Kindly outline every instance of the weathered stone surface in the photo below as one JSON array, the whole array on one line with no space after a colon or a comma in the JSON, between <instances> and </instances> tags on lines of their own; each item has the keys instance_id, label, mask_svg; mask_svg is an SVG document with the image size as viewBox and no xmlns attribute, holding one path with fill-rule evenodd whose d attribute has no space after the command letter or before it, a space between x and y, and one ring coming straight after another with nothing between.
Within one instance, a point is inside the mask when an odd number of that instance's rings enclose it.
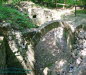
<instances>
[{"instance_id":1,"label":"weathered stone surface","mask_svg":"<svg viewBox=\"0 0 86 75\"><path fill-rule=\"evenodd\" d=\"M24 69L28 69L33 70L29 73L26 72L25 75L59 75L84 75L86 74L85 70L86 70L86 36L86 30L85 30L82 28L78 29L80 30L75 29L74 34L73 33L71 30L71 29L70 25L69 25L63 21L59 21L55 20L56 21L47 22L43 24L38 28L29 29L25 29L21 31L17 29L17 30L14 28L7 30L9 29L5 30L8 31L3 35L6 37L7 43L4 44L8 44L6 48L7 48L6 51L7 52L2 53L2 50L4 51L4 48L1 50L1 54L0 55L4 54L4 57L1 57L2 61L3 60L0 64L3 62L6 62L6 65L3 63L2 67L6 66L7 64L7 67L19 67ZM4 34L4 30L2 27L2 31ZM48 14L49 18L48 20L51 20L49 15ZM5 54L3 53L6 53L6 57L5 58ZM6 28L7 28L7 26L3 26ZM48 12L46 11L46 13L50 13ZM36 17L35 14L34 17ZM74 38L71 37L74 36ZM75 38L76 40L73 39ZM72 41L73 43L70 42ZM37 11L36 9L35 11ZM72 47L73 45L73 49ZM17 75L16 73L15 75ZM24 75L23 73L22 75ZM42 14L43 16L43 13ZM10 61L11 60L13 61Z\"/></svg>"},{"instance_id":2,"label":"weathered stone surface","mask_svg":"<svg viewBox=\"0 0 86 75\"><path fill-rule=\"evenodd\" d=\"M85 63L86 65L86 53L85 42L86 40L84 38L86 31L84 29L83 31L83 27L82 30L79 31L78 29L75 33L77 33L75 36L77 37L75 38L79 38L75 41L77 41L76 45L78 46L74 48L76 49L73 51L74 55L72 56L75 56L75 60L76 58L75 63L74 70L72 74L73 75L85 75L86 73L85 74L86 67ZM78 33L77 32L78 30Z\"/></svg>"},{"instance_id":3,"label":"weathered stone surface","mask_svg":"<svg viewBox=\"0 0 86 75\"><path fill-rule=\"evenodd\" d=\"M31 43L29 45L27 42L20 31L14 30L10 31L8 31L8 35L7 35L9 46L12 52L15 56L17 58L13 58L13 62L11 63L10 61L10 63L11 65L9 66L18 67L25 70L32 70L29 72L27 71L23 74L21 75L34 75L34 71L33 73L35 59L34 58L34 51L33 51ZM13 64L12 63L17 63L17 62L21 64L21 66L17 65L13 66ZM12 58L7 58L10 60L12 60Z\"/></svg>"},{"instance_id":4,"label":"weathered stone surface","mask_svg":"<svg viewBox=\"0 0 86 75\"><path fill-rule=\"evenodd\" d=\"M67 40L64 36L64 28L60 26L61 27L54 28L50 31L45 34L40 40L38 44L37 43L35 50L36 48L35 53L36 63L35 63L37 74L38 75L55 75L59 73L62 74L64 72L65 74L67 70L68 73L70 69L70 65L74 62L74 59L71 54L71 50L69 49L67 44ZM51 74L45 74L46 70L48 73L50 72ZM45 69L47 68L48 70Z\"/></svg>"},{"instance_id":5,"label":"weathered stone surface","mask_svg":"<svg viewBox=\"0 0 86 75\"><path fill-rule=\"evenodd\" d=\"M20 3L19 10L22 11L26 11L27 12L29 16L33 21L36 25L40 26L45 23L50 21L57 20L61 20L62 16L63 15L67 15L72 13L70 12L74 10L65 9L67 10L55 9L51 9L42 7L35 5L35 3L28 1L23 1L21 2Z\"/></svg>"}]
</instances>

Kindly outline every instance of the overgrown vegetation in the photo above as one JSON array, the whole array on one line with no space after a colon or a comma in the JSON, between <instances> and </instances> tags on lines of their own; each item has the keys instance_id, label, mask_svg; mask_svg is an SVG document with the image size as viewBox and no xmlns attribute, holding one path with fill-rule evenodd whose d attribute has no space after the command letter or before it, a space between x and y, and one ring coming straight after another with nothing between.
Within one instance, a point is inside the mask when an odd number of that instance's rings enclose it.
<instances>
[{"instance_id":1,"label":"overgrown vegetation","mask_svg":"<svg viewBox=\"0 0 86 75\"><path fill-rule=\"evenodd\" d=\"M2 6L1 4L0 9L0 22L7 22L12 24L13 25L18 25L22 27L22 28L25 27L30 27L28 28L36 27L32 22L28 16L26 14L22 13L15 9L8 7Z\"/></svg>"},{"instance_id":2,"label":"overgrown vegetation","mask_svg":"<svg viewBox=\"0 0 86 75\"><path fill-rule=\"evenodd\" d=\"M86 14L86 10L85 9L83 10L77 10L76 13L79 14Z\"/></svg>"},{"instance_id":3,"label":"overgrown vegetation","mask_svg":"<svg viewBox=\"0 0 86 75\"><path fill-rule=\"evenodd\" d=\"M86 5L86 1L84 0L0 0L0 3L7 3L5 2L9 3L16 4L22 1L33 1L33 2L42 6L45 6L53 8L57 7L57 8L61 7L60 8L64 6L66 7L74 6L75 4L78 5ZM64 5L64 4L65 4L66 5Z\"/></svg>"},{"instance_id":4,"label":"overgrown vegetation","mask_svg":"<svg viewBox=\"0 0 86 75\"><path fill-rule=\"evenodd\" d=\"M69 8L68 7L70 8L71 6L78 5L86 5L86 1L84 0L30 0L32 1L39 4L40 5L46 6L49 7L54 8L58 7L57 8L65 7Z\"/></svg>"}]
</instances>

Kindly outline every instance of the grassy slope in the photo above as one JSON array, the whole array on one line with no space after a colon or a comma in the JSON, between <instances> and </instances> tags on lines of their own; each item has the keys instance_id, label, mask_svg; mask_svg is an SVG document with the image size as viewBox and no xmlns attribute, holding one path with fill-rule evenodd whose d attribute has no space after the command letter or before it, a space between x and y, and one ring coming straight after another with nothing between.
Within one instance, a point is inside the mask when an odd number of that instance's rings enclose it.
<instances>
[{"instance_id":1,"label":"grassy slope","mask_svg":"<svg viewBox=\"0 0 86 75\"><path fill-rule=\"evenodd\" d=\"M4 22L3 21L11 23L13 25L18 25L22 27L23 28L27 27L30 28L36 27L32 22L29 17L25 14L20 12L17 10L13 8L8 7L0 6L0 22Z\"/></svg>"}]
</instances>

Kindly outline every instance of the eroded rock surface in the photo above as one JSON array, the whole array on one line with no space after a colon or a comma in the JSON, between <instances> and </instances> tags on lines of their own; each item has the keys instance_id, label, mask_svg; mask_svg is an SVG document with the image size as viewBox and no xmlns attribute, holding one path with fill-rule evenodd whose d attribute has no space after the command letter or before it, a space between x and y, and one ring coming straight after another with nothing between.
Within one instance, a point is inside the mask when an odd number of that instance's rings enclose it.
<instances>
[{"instance_id":1,"label":"eroded rock surface","mask_svg":"<svg viewBox=\"0 0 86 75\"><path fill-rule=\"evenodd\" d=\"M59 28L54 28L50 31L45 34L40 40L36 47L35 53L37 54L35 55L36 61L36 66L37 74L39 75L55 75L60 74L64 75L62 73L64 72L66 75L68 71L69 73L70 65L70 64L74 62L74 59L71 54L71 50L69 49L67 44L67 40L64 36L64 28L62 27L57 27ZM45 71L49 72L46 74L45 73L47 72ZM47 67L48 69L48 71L46 69Z\"/></svg>"},{"instance_id":2,"label":"eroded rock surface","mask_svg":"<svg viewBox=\"0 0 86 75\"><path fill-rule=\"evenodd\" d=\"M22 11L26 11L27 12L29 16L33 21L36 25L40 26L45 23L50 21L57 20L61 20L63 15L67 15L72 13L70 12L74 10L75 9L69 10L71 9L60 10L62 9L51 9L42 7L35 5L35 3L28 1L30 2L26 1L21 1L23 2L20 2L19 10Z\"/></svg>"},{"instance_id":3,"label":"eroded rock surface","mask_svg":"<svg viewBox=\"0 0 86 75\"><path fill-rule=\"evenodd\" d=\"M84 75L86 74L85 69L86 71L86 31L85 27L86 28L84 24L83 25L79 27L77 26L75 29L75 31L72 31L69 25L63 21L55 21L47 23L46 23L41 26L38 28L30 29L26 29L21 31L18 29L11 28L13 29L8 28L6 29L7 26L3 26L3 25L0 27L2 32L6 39L6 41L5 45L7 44L6 48L7 48L5 52L3 53L6 53L6 57L0 58L5 60L2 61L4 62L6 62L7 68L10 67L17 67L15 66L25 69L30 69L31 71L30 73L26 72L25 71L25 75ZM3 55L2 50L4 50L4 47L1 51L1 52ZM2 66L2 67L5 66L5 63ZM5 27L6 30L4 30ZM14 74L17 75L19 74ZM23 73L22 75L24 75ZM5 57L5 54L4 55ZM13 61L10 61L11 60Z\"/></svg>"}]
</instances>

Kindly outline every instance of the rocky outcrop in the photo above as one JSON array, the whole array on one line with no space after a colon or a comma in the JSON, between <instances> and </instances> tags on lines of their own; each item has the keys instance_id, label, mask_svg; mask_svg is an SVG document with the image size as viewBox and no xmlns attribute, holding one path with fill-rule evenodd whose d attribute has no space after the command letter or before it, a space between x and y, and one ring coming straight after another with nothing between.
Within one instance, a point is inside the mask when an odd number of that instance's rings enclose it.
<instances>
[{"instance_id":1,"label":"rocky outcrop","mask_svg":"<svg viewBox=\"0 0 86 75\"><path fill-rule=\"evenodd\" d=\"M1 71L0 72L0 74L5 75L7 73L7 75L12 74L17 75L21 75L19 74L24 75L34 75L34 61L35 63L34 54L33 47L31 43L32 42L27 42L25 38L27 37L24 37L21 30L19 29L17 28L19 27L12 27L11 24L7 23L0 23L0 30L1 28L0 33L1 31L3 36L5 39L3 43L1 39L0 41L2 42L2 44L0 43L1 47L0 45L1 51L0 49L1 53L0 51L1 55L0 53L1 56L0 57L2 61L0 63L1 68L0 70L4 69L3 70L3 74L2 72L1 74L2 71ZM6 73L5 72L4 70L6 70ZM2 56L3 54L3 58ZM4 68L5 67L7 68Z\"/></svg>"},{"instance_id":2,"label":"rocky outcrop","mask_svg":"<svg viewBox=\"0 0 86 75\"><path fill-rule=\"evenodd\" d=\"M2 66L3 67L7 67L8 72L10 72L12 68L15 68L14 67L18 69L20 68L24 70L22 71L25 72L21 75L58 75L56 74L63 75L82 75L86 74L85 71L86 53L85 47L86 41L86 27L83 27L84 25L81 26L76 28L75 31L72 31L70 26L66 23L63 21L59 21L55 20L57 21L48 22L44 24L38 28L28 29L20 30L13 27L9 28L8 26L4 26L5 24L0 27L1 29L0 31L2 31L5 38L5 43L4 48L1 49L4 51L4 54L1 52L4 56L3 59L1 56L1 60L2 58L4 63ZM15 75L19 75L19 73L15 73ZM10 74L8 73L7 73L8 75ZM4 50L5 47L5 52ZM15 72L15 69L13 69L14 70ZM9 69L10 67L11 69ZM6 45L8 46L5 46ZM27 71L28 70L30 71Z\"/></svg>"},{"instance_id":3,"label":"rocky outcrop","mask_svg":"<svg viewBox=\"0 0 86 75\"><path fill-rule=\"evenodd\" d=\"M37 73L36 71L36 75L55 75L60 74L64 75L62 74L67 74L67 73L70 69L71 62L72 64L74 61L74 59L71 54L71 49L68 44L68 41L70 37L69 36L68 38L69 34L66 35L66 30L65 32L66 29L64 25L63 27L60 23L60 26L55 28L53 28L45 34L44 35L40 40L36 46L35 55L36 62L35 64ZM66 39L65 35L66 36L68 37ZM46 28L45 31L47 30ZM70 31L71 33L71 30Z\"/></svg>"},{"instance_id":4,"label":"rocky outcrop","mask_svg":"<svg viewBox=\"0 0 86 75\"><path fill-rule=\"evenodd\" d=\"M74 33L69 29L63 28L65 27L60 26L56 28L54 28L45 34L44 35L40 40L36 46L35 49L36 49L35 52L35 57L36 61L35 65L36 71L36 75L58 75L56 74L61 75L84 75L86 74L85 69L86 71L86 65L85 67L86 63L85 64L86 60L86 51L85 47L86 41L85 35L86 37L86 30L83 24L82 26L80 25L79 29L78 27L76 28ZM46 29L45 30L46 32ZM71 34L73 35L70 35ZM73 47L70 47L71 46Z\"/></svg>"},{"instance_id":5,"label":"rocky outcrop","mask_svg":"<svg viewBox=\"0 0 86 75\"><path fill-rule=\"evenodd\" d=\"M50 22L45 24L38 28L32 29L26 29L26 31L22 30L22 31L17 28L17 29L13 27L11 27L10 23L8 26L5 22L5 25L4 23L0 24L3 26L1 26L1 30L3 34L6 38L5 37L6 41L6 45L7 43L6 50L4 53L6 53L6 64L9 72L8 73L9 75L10 69L9 69L11 66L11 69L15 67L16 68L20 68L25 70L29 70L27 69L31 70L30 72L24 71L26 72L22 74L24 75L25 74L30 75L28 74L32 75L36 74L34 73L35 67L34 68L35 60L35 51L34 53L35 49L36 44L37 46L38 41L40 41L40 38L44 36L47 32L51 31L53 28L58 28L56 27L62 26L62 22L60 21L53 21L55 22ZM18 74L17 72L16 75ZM34 34L35 32L35 36ZM11 60L13 61L10 61Z\"/></svg>"},{"instance_id":6,"label":"rocky outcrop","mask_svg":"<svg viewBox=\"0 0 86 75\"><path fill-rule=\"evenodd\" d=\"M74 10L67 9L63 10L59 9L51 9L38 6L32 2L28 1L23 1L21 2L20 3L18 7L20 11L24 12L24 11L28 13L29 17L32 19L33 23L34 23L39 26L40 26L45 23L50 21L57 20L61 20L63 15L67 15L72 13L70 12Z\"/></svg>"},{"instance_id":7,"label":"rocky outcrop","mask_svg":"<svg viewBox=\"0 0 86 75\"><path fill-rule=\"evenodd\" d=\"M0 75L20 75L21 72L21 75L86 75L86 71L85 73L86 67L86 28L85 24L86 24L85 20L86 20L85 18L78 17L74 18L74 16L71 16L70 19L66 17L65 18L67 19L62 19L66 21L61 21L61 16L65 14L68 15L73 10L69 10L51 9L40 7L35 5L34 3L30 2L23 1L22 3L21 1L19 6L17 6L22 13L23 11L27 12L29 16L33 21L33 22L39 26L41 27L37 28L27 29L26 28L22 30L18 26L3 22L4 23L0 23L0 30L2 37L0 36L0 60L1 58L0 65ZM6 74L5 72L4 70L6 70Z\"/></svg>"}]
</instances>

